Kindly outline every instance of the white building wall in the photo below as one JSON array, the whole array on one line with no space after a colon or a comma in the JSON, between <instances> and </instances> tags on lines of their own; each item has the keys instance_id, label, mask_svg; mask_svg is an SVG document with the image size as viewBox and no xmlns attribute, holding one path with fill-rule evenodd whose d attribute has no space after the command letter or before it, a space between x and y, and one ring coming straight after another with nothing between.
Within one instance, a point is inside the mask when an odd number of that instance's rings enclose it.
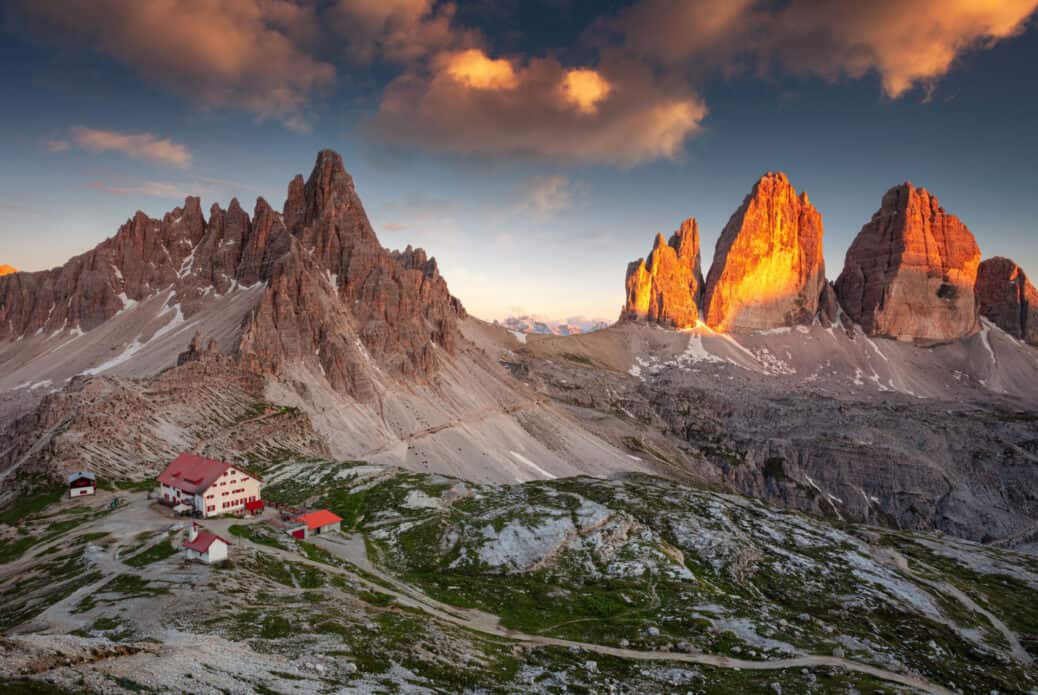
<instances>
[{"instance_id":1,"label":"white building wall","mask_svg":"<svg viewBox=\"0 0 1038 695\"><path fill-rule=\"evenodd\" d=\"M208 550L208 556L203 560L210 564L227 560L228 556L228 545L222 541L218 539L213 541Z\"/></svg>"},{"instance_id":2,"label":"white building wall","mask_svg":"<svg viewBox=\"0 0 1038 695\"><path fill-rule=\"evenodd\" d=\"M245 501L261 499L261 489L262 485L259 480L239 469L232 466L204 492L202 507L204 517L218 516L224 514L232 514L245 511Z\"/></svg>"}]
</instances>

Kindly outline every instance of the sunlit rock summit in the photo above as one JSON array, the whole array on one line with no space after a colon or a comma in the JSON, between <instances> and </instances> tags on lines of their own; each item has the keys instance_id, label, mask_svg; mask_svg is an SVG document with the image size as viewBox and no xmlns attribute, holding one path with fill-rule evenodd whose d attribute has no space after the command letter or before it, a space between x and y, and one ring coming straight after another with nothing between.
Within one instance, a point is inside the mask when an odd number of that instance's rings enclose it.
<instances>
[{"instance_id":1,"label":"sunlit rock summit","mask_svg":"<svg viewBox=\"0 0 1038 695\"><path fill-rule=\"evenodd\" d=\"M981 253L972 234L958 218L946 212L931 193L908 182L889 190L883 197L881 207L862 229L848 250L844 269L836 283L836 290L843 310L870 335L926 342L949 341L975 333L979 325L974 289Z\"/></svg>"},{"instance_id":2,"label":"sunlit rock summit","mask_svg":"<svg viewBox=\"0 0 1038 695\"><path fill-rule=\"evenodd\" d=\"M819 298L826 284L822 242L823 229L821 215L810 202L806 193L798 194L784 173L767 173L757 183L721 233L707 280L703 304L706 324L718 331L760 330L812 322L818 310Z\"/></svg>"},{"instance_id":3,"label":"sunlit rock summit","mask_svg":"<svg viewBox=\"0 0 1038 695\"><path fill-rule=\"evenodd\" d=\"M699 229L696 220L689 218L667 241L661 233L656 238L654 246L648 257L629 264L626 279L626 302L621 318L631 320L645 320L681 328L695 326L700 317L699 304L703 286L703 279L701 270Z\"/></svg>"}]
</instances>

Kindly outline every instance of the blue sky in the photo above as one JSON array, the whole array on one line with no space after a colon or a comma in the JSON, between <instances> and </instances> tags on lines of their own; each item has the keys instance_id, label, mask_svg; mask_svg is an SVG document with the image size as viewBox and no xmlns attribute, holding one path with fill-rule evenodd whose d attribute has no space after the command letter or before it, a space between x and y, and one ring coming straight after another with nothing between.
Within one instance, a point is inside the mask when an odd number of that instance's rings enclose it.
<instances>
[{"instance_id":1,"label":"blue sky","mask_svg":"<svg viewBox=\"0 0 1038 695\"><path fill-rule=\"evenodd\" d=\"M385 246L421 245L436 256L452 290L477 315L488 320L518 313L614 319L620 309L626 263L648 252L656 232L670 233L686 216L699 218L707 268L718 233L764 171L784 170L824 215L827 274L836 278L848 245L889 187L906 180L928 188L976 234L984 256L1007 255L1037 274L1038 176L1038 43L1032 15L1038 2L979 3L902 0L897 3L763 3L741 0L674 3L657 0L610 4L563 1L446 4L432 0L238 1L215 3L168 0L143 13L132 4L100 0L95 3L11 3L3 18L0 63L5 91L0 138L0 262L33 271L56 265L109 237L137 208L158 217L191 193L224 206L236 195L248 209L260 194L279 208L292 174L309 172L317 150L328 146L341 152Z\"/></svg>"}]
</instances>

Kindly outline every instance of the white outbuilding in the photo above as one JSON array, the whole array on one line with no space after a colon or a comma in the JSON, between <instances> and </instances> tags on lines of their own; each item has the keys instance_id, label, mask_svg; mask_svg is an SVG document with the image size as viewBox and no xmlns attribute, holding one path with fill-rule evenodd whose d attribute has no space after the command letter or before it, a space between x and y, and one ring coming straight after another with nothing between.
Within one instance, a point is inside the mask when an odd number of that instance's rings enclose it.
<instances>
[{"instance_id":1,"label":"white outbuilding","mask_svg":"<svg viewBox=\"0 0 1038 695\"><path fill-rule=\"evenodd\" d=\"M221 537L205 530L199 530L198 524L193 522L187 539L184 543L185 557L190 560L197 560L207 564L214 564L228 559L230 543Z\"/></svg>"}]
</instances>

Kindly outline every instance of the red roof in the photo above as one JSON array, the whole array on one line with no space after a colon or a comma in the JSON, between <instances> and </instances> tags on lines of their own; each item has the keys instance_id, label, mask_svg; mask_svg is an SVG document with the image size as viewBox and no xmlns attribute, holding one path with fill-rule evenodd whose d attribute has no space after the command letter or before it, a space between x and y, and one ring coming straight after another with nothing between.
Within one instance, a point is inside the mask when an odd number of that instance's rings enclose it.
<instances>
[{"instance_id":1,"label":"red roof","mask_svg":"<svg viewBox=\"0 0 1038 695\"><path fill-rule=\"evenodd\" d=\"M185 541L183 547L202 553L206 553L214 541L219 540L223 542L227 545L231 544L221 537L207 531L199 531L196 537L193 541Z\"/></svg>"},{"instance_id":2,"label":"red roof","mask_svg":"<svg viewBox=\"0 0 1038 695\"><path fill-rule=\"evenodd\" d=\"M205 490L233 464L214 460L188 453L182 453L172 462L165 469L157 478L160 483L176 488L189 493L195 493Z\"/></svg>"},{"instance_id":3,"label":"red roof","mask_svg":"<svg viewBox=\"0 0 1038 695\"><path fill-rule=\"evenodd\" d=\"M335 523L341 522L342 518L335 514L327 510L320 510L296 517L296 521L306 523L309 530L311 530Z\"/></svg>"}]
</instances>

